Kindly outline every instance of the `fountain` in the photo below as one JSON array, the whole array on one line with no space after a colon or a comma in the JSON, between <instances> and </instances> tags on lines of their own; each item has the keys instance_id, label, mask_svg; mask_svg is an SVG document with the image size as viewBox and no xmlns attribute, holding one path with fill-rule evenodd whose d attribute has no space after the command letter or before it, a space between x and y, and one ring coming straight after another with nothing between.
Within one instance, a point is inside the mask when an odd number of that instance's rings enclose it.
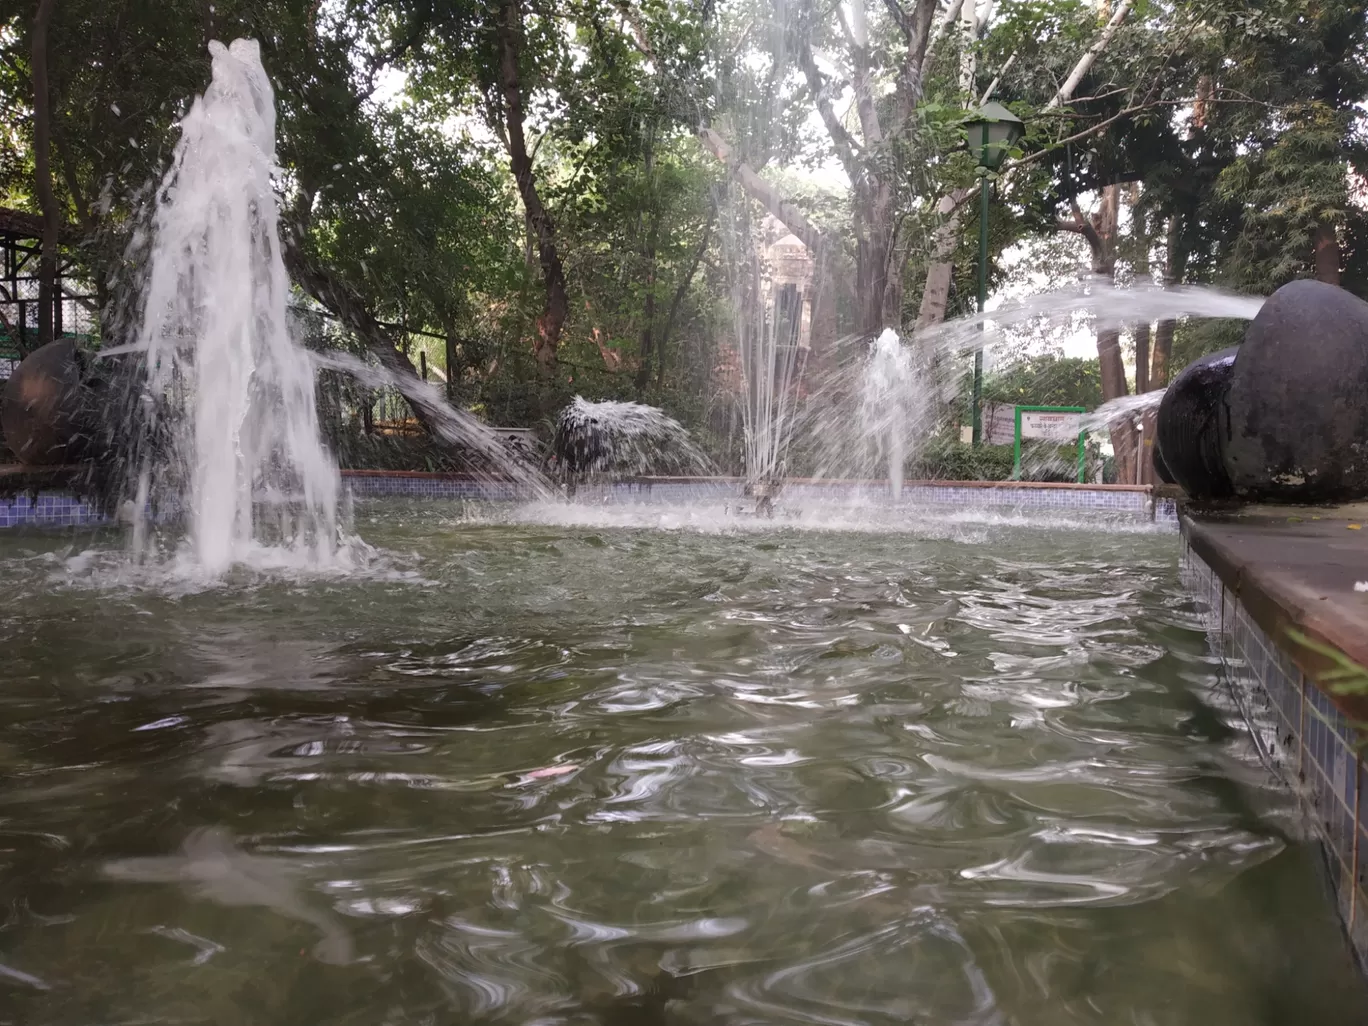
<instances>
[{"instance_id":1,"label":"fountain","mask_svg":"<svg viewBox=\"0 0 1368 1026\"><path fill-rule=\"evenodd\" d=\"M611 401L590 402L577 395L558 416L551 448L555 463L554 476L561 481L569 496L573 496L579 485L596 476L631 477L663 472L696 475L709 473L711 462L696 446L684 427L657 408L635 402Z\"/></svg>"},{"instance_id":2,"label":"fountain","mask_svg":"<svg viewBox=\"0 0 1368 1026\"><path fill-rule=\"evenodd\" d=\"M314 371L307 352L292 340L285 315L290 283L283 264L274 189L274 95L255 40L235 40L230 46L211 42L212 82L182 120L182 134L158 196L142 325L138 338L149 369L144 402L169 399L175 412L168 428L169 452L149 454L139 468L135 502L135 550L145 557L153 544L150 508L164 504L168 491L182 504L188 532L186 554L206 573L217 574L240 562L252 562L263 545L289 551L306 565L326 565L339 557L339 471L321 440L314 398Z\"/></svg>"},{"instance_id":3,"label":"fountain","mask_svg":"<svg viewBox=\"0 0 1368 1026\"><path fill-rule=\"evenodd\" d=\"M744 432L745 475L744 496L756 499L758 513L768 513L782 490L787 472L787 457L796 424L800 390L809 357L814 264L803 243L792 234L781 234L777 219L766 217L756 239L743 204L734 204L722 238L730 270L734 328L740 360L741 407Z\"/></svg>"},{"instance_id":4,"label":"fountain","mask_svg":"<svg viewBox=\"0 0 1368 1026\"><path fill-rule=\"evenodd\" d=\"M130 263L145 257L148 268L134 340L91 356L62 339L30 355L7 381L0 409L5 437L25 467L64 469L66 486L95 497L106 513L121 509L133 525L132 551L139 560L155 559L163 548L157 525L173 518L186 528L176 560L181 567L213 577L240 563L322 567L351 565L356 541L344 532L340 517L341 475L321 436L315 401L315 371L320 367L342 370L373 386L394 385L426 414L438 436L469 451L488 477L512 479L530 496L549 494L536 469L493 430L466 412L450 409L436 389L341 353L311 354L293 339L286 310L291 286L282 260L274 177L275 98L255 40L238 39L228 46L211 42L212 82L181 121L181 135L157 196L150 232L137 232L130 244Z\"/></svg>"},{"instance_id":5,"label":"fountain","mask_svg":"<svg viewBox=\"0 0 1368 1026\"><path fill-rule=\"evenodd\" d=\"M1368 497L1368 460L1364 456L1368 423L1368 304L1342 289L1316 281L1295 281L1279 289L1258 310L1241 345L1197 360L1175 378L1158 409L1158 447L1163 470L1194 499L1236 499L1248 502L1341 503Z\"/></svg>"},{"instance_id":6,"label":"fountain","mask_svg":"<svg viewBox=\"0 0 1368 1026\"><path fill-rule=\"evenodd\" d=\"M1318 853L1291 824L1302 798L1267 787L1175 568L1174 539L1151 525L964 511L839 510L780 531L766 522L544 502L509 515L477 503L455 515L381 501L360 511L356 529L389 551L402 572L267 580L223 571L264 562L345 569L353 544L339 511L339 473L317 436L311 376L319 364L392 385L394 375L338 354L304 355L288 337L271 187L269 93L253 43L214 48L214 83L192 110L158 209L143 326L122 356L88 362L70 347L35 353L8 386L0 417L25 461L131 463L139 553L152 554L157 526L144 509L177 505L187 520L180 562L222 583L183 602L153 586L109 587L72 566L115 541L96 535L81 555L44 536L4 539L0 623L10 624L0 691L0 770L6 781L0 904L8 909L0 979L14 1022L175 1021L204 1010L222 1022L796 1022L1053 1023L1254 1023L1275 1005L1322 1026L1362 1022L1363 995L1339 928L1321 900ZM799 288L743 331L748 481L763 505L799 460L826 479L884 477L899 498L904 464L941 409L955 356L982 342L974 318L909 341L891 331L851 341L856 357L814 383L805 378ZM568 490L594 477L708 469L681 425L651 406L574 399L557 420L554 451ZM1234 483L1249 471L1237 442L1321 425L1235 416L1275 405L1243 392L1242 368L1310 406L1306 381L1245 358L1284 325L1274 296L1238 357L1177 380L1163 402L1192 397L1201 437ZM1349 728L1329 724L1284 764L1306 769L1317 809L1354 797ZM1249 309L1256 301L1186 294L1104 297L1119 310ZM497 457L492 430L411 388L440 431ZM1048 316L1101 302L1054 296L1022 305L1022 317ZM1349 418L1359 365L1348 362L1328 414ZM1331 340L1356 309L1327 302ZM1187 476L1181 431L1164 454ZM111 446L105 426L116 422L137 437ZM1308 709L1306 691L1266 709ZM1238 672L1263 672L1263 660L1229 659Z\"/></svg>"}]
</instances>

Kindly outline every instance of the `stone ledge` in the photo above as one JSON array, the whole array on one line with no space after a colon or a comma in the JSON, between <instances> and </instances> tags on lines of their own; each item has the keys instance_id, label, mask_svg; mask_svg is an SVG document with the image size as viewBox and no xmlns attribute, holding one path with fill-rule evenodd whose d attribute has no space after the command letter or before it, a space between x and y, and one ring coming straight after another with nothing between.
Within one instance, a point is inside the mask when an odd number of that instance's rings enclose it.
<instances>
[{"instance_id":1,"label":"stone ledge","mask_svg":"<svg viewBox=\"0 0 1368 1026\"><path fill-rule=\"evenodd\" d=\"M1368 668L1368 592L1355 591L1355 583L1368 581L1368 520L1356 519L1359 510L1368 515L1368 507L1311 510L1301 507L1293 514L1270 506L1227 515L1183 513L1180 526L1192 550L1214 571L1262 630L1287 652L1301 670L1327 692L1337 708L1353 721L1368 722L1368 696L1337 695L1320 683L1320 676L1336 666L1333 659L1295 643L1288 633L1292 629Z\"/></svg>"}]
</instances>

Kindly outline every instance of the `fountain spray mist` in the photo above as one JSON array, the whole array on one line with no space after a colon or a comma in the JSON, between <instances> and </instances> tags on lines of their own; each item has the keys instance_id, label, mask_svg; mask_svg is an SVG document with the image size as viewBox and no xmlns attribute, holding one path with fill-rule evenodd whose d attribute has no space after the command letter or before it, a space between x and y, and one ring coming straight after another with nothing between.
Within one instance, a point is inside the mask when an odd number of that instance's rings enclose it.
<instances>
[{"instance_id":1,"label":"fountain spray mist","mask_svg":"<svg viewBox=\"0 0 1368 1026\"><path fill-rule=\"evenodd\" d=\"M215 575L240 562L281 561L325 566L339 558L339 470L321 440L314 395L314 370L306 351L292 340L287 327L286 305L290 284L282 261L273 173L276 169L274 96L255 40L238 39L227 46L211 41L212 82L185 116L171 166L158 192L139 346L147 351L147 407L166 406L164 433L171 449L145 461L140 472L133 543L145 554L148 544L147 501L155 492L174 499L188 520L187 556L202 571Z\"/></svg>"}]
</instances>

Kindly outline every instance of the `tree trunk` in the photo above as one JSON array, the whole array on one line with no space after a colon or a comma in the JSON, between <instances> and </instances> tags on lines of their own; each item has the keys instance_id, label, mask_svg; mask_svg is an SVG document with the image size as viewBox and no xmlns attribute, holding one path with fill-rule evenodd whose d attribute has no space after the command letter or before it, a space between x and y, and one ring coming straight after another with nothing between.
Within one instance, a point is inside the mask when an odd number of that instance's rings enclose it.
<instances>
[{"instance_id":1,"label":"tree trunk","mask_svg":"<svg viewBox=\"0 0 1368 1026\"><path fill-rule=\"evenodd\" d=\"M652 361L655 357L656 288L659 226L661 218L653 182L654 152L652 143L648 136L644 157L644 173L648 183L649 207L646 213L651 218L642 254L645 265L645 294L643 302L643 323L640 340L638 365L634 385L639 396L644 391L651 381Z\"/></svg>"},{"instance_id":2,"label":"tree trunk","mask_svg":"<svg viewBox=\"0 0 1368 1026\"><path fill-rule=\"evenodd\" d=\"M1151 388L1162 388L1168 386L1170 370L1169 366L1176 327L1176 319L1166 319L1158 322L1153 341L1149 382ZM1176 215L1170 218L1167 229L1166 257L1164 275L1164 287L1169 288L1179 283L1183 273L1178 246L1179 240L1179 223Z\"/></svg>"},{"instance_id":3,"label":"tree trunk","mask_svg":"<svg viewBox=\"0 0 1368 1026\"><path fill-rule=\"evenodd\" d=\"M1148 383L1151 389L1167 387L1169 380L1169 365L1176 328L1176 321L1172 319L1158 321L1153 338L1151 357L1151 366Z\"/></svg>"},{"instance_id":4,"label":"tree trunk","mask_svg":"<svg viewBox=\"0 0 1368 1026\"><path fill-rule=\"evenodd\" d=\"M663 387L665 377L667 349L678 316L679 310L697 273L698 268L710 242L716 213L714 208L710 213L689 268L675 289L658 344L656 365L657 387Z\"/></svg>"},{"instance_id":5,"label":"tree trunk","mask_svg":"<svg viewBox=\"0 0 1368 1026\"><path fill-rule=\"evenodd\" d=\"M547 376L553 373L557 357L557 350L569 310L567 287L563 268L555 242L553 223L537 192L532 160L527 149L524 126L525 119L519 62L523 26L521 0L502 0L497 32L500 54L500 85L504 108L505 134L511 167L524 207L526 224L537 242L538 253L546 294L543 312L538 319L534 352L542 373Z\"/></svg>"},{"instance_id":6,"label":"tree trunk","mask_svg":"<svg viewBox=\"0 0 1368 1026\"><path fill-rule=\"evenodd\" d=\"M887 283L884 298L884 310L883 317L885 324L896 327L901 332L904 322L904 305L905 277L907 261L907 245L904 235L895 232L889 257Z\"/></svg>"},{"instance_id":7,"label":"tree trunk","mask_svg":"<svg viewBox=\"0 0 1368 1026\"><path fill-rule=\"evenodd\" d=\"M1141 394L1150 391L1149 374L1150 370L1151 348L1151 324L1143 323L1136 326L1134 333L1136 376L1136 393Z\"/></svg>"},{"instance_id":8,"label":"tree trunk","mask_svg":"<svg viewBox=\"0 0 1368 1026\"><path fill-rule=\"evenodd\" d=\"M1120 185L1108 185L1103 188L1098 212L1092 221L1101 244L1094 252L1094 272L1102 278L1108 288L1114 283L1116 265L1120 207ZM1104 402L1129 394L1120 342L1120 331L1114 328L1102 328L1096 332ZM1114 424L1110 430L1119 482L1132 484L1136 479L1136 432L1128 419Z\"/></svg>"},{"instance_id":9,"label":"tree trunk","mask_svg":"<svg viewBox=\"0 0 1368 1026\"><path fill-rule=\"evenodd\" d=\"M885 191L881 185L876 195L857 202L862 209L857 209L856 273L857 315L856 332L862 334L876 334L889 325L885 317L885 299L889 284L889 273L894 232L891 211L884 195Z\"/></svg>"},{"instance_id":10,"label":"tree trunk","mask_svg":"<svg viewBox=\"0 0 1368 1026\"><path fill-rule=\"evenodd\" d=\"M457 360L457 337L454 323L449 321L444 328L444 345L446 372L447 376L445 392L448 403L454 405L458 399L459 379L462 375Z\"/></svg>"},{"instance_id":11,"label":"tree trunk","mask_svg":"<svg viewBox=\"0 0 1368 1026\"><path fill-rule=\"evenodd\" d=\"M1113 284L1117 259L1117 241L1120 207L1120 186L1108 185L1102 189L1098 211L1090 217L1084 217L1075 200L1071 219L1059 221L1060 229L1082 234L1088 243L1091 256L1091 265L1096 287L1107 288ZM1097 328L1096 341L1104 402L1127 395L1128 390L1118 328L1107 326ZM1135 433L1129 421L1113 423L1110 432L1120 483L1132 482L1136 479L1135 456Z\"/></svg>"},{"instance_id":12,"label":"tree trunk","mask_svg":"<svg viewBox=\"0 0 1368 1026\"><path fill-rule=\"evenodd\" d=\"M40 0L32 29L31 61L34 113L33 147L35 170L35 184L43 219L38 302L39 307L38 346L44 345L54 340L54 307L57 300L56 289L60 214L54 192L50 162L51 144L51 117L48 68L48 36L55 0Z\"/></svg>"},{"instance_id":13,"label":"tree trunk","mask_svg":"<svg viewBox=\"0 0 1368 1026\"><path fill-rule=\"evenodd\" d=\"M1313 234L1315 276L1318 281L1339 286L1341 278L1341 252L1334 225L1326 221L1322 221L1317 224Z\"/></svg>"},{"instance_id":14,"label":"tree trunk","mask_svg":"<svg viewBox=\"0 0 1368 1026\"><path fill-rule=\"evenodd\" d=\"M654 351L654 325L656 313L655 290L656 280L656 252L654 236L647 248L648 269L646 279L646 292L643 303L643 325L641 335L639 359L635 380L635 386L638 394L644 391L650 381Z\"/></svg>"},{"instance_id":15,"label":"tree trunk","mask_svg":"<svg viewBox=\"0 0 1368 1026\"><path fill-rule=\"evenodd\" d=\"M1131 183L1128 197L1131 210L1132 236L1135 256L1133 269L1136 282L1150 276L1150 239L1146 215L1141 205L1141 190L1139 182ZM1136 393L1141 394L1149 391L1150 351L1151 345L1151 324L1147 321L1134 325Z\"/></svg>"},{"instance_id":16,"label":"tree trunk","mask_svg":"<svg viewBox=\"0 0 1368 1026\"><path fill-rule=\"evenodd\" d=\"M922 295L917 322L917 329L924 329L943 322L946 316L953 276L953 254L958 245L965 200L975 189L957 189L941 201L941 211L948 219L935 230L933 250Z\"/></svg>"}]
</instances>

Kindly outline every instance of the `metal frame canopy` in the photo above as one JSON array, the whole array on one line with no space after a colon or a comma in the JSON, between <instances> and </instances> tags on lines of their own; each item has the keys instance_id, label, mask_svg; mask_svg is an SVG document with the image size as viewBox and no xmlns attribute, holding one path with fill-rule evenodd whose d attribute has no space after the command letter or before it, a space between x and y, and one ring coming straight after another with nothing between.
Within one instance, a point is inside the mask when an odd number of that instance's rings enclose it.
<instances>
[{"instance_id":1,"label":"metal frame canopy","mask_svg":"<svg viewBox=\"0 0 1368 1026\"><path fill-rule=\"evenodd\" d=\"M37 216L23 211L0 207L0 360L8 363L22 358L37 345L39 270L41 250L42 221ZM53 338L89 335L94 319L94 297L72 288L71 267L65 253L60 253L53 297ZM0 368L0 376L5 376L4 368Z\"/></svg>"},{"instance_id":2,"label":"metal frame canopy","mask_svg":"<svg viewBox=\"0 0 1368 1026\"><path fill-rule=\"evenodd\" d=\"M1022 413L1084 414L1088 411L1083 407L1034 406L1014 406L1014 461L1012 480L1020 480L1021 472L1022 430ZM1077 483L1085 483L1086 473L1086 431L1080 427L1077 440L1078 453L1077 474Z\"/></svg>"}]
</instances>

